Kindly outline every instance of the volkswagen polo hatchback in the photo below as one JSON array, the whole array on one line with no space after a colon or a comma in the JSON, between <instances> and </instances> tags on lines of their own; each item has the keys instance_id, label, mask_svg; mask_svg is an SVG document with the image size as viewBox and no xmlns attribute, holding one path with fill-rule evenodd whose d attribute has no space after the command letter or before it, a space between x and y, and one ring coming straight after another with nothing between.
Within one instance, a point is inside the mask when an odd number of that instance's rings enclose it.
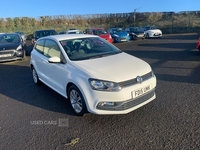
<instances>
[{"instance_id":1,"label":"volkswagen polo hatchback","mask_svg":"<svg viewBox=\"0 0 200 150\"><path fill-rule=\"evenodd\" d=\"M87 112L98 114L126 114L150 102L155 99L156 76L154 74L149 64L142 60L134 56L128 54L122 51L110 43L98 36L82 34L65 34L61 35L57 35L45 37L38 39L31 53L30 67L32 71L33 80L35 84L39 84L42 82L69 100L74 112L78 115L82 115Z\"/></svg>"}]
</instances>

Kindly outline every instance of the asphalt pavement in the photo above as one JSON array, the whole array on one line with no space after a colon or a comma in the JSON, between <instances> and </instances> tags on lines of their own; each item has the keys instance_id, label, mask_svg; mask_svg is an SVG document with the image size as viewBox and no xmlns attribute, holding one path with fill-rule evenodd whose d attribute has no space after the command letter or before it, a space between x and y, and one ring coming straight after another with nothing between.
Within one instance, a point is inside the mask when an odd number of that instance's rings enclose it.
<instances>
[{"instance_id":1,"label":"asphalt pavement","mask_svg":"<svg viewBox=\"0 0 200 150\"><path fill-rule=\"evenodd\" d=\"M191 34L179 34L163 35L163 38L131 41L127 43L116 43L115 46L128 53L144 60L151 65L157 78L156 99L150 103L132 112L125 115L94 115L89 113L82 117L75 116L67 99L61 96L46 86L45 85L37 86L33 83L32 76L29 66L30 55L24 61L16 61L0 63L0 149L5 150L42 150L46 149L51 150L68 150L72 149L79 150L165 150L190 150L200 150L200 55L195 46L198 38L198 34ZM29 43L27 49L29 55L32 47ZM124 60L117 60L123 62Z\"/></svg>"}]
</instances>

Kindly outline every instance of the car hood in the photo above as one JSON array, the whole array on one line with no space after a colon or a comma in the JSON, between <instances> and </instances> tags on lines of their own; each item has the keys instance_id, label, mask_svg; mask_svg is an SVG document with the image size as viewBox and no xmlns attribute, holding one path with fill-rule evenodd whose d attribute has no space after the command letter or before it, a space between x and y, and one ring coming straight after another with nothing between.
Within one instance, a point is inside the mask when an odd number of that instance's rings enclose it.
<instances>
[{"instance_id":1,"label":"car hood","mask_svg":"<svg viewBox=\"0 0 200 150\"><path fill-rule=\"evenodd\" d=\"M115 34L121 37L122 36L127 36L127 32L116 32L118 33L114 33L115 36Z\"/></svg>"},{"instance_id":2,"label":"car hood","mask_svg":"<svg viewBox=\"0 0 200 150\"><path fill-rule=\"evenodd\" d=\"M21 43L7 43L5 44L0 44L0 50L12 50L17 48L20 44Z\"/></svg>"},{"instance_id":3,"label":"car hood","mask_svg":"<svg viewBox=\"0 0 200 150\"><path fill-rule=\"evenodd\" d=\"M100 36L101 38L108 39L110 35L111 34L100 34L102 35L97 35Z\"/></svg>"},{"instance_id":4,"label":"car hood","mask_svg":"<svg viewBox=\"0 0 200 150\"><path fill-rule=\"evenodd\" d=\"M151 29L147 31L156 32L161 32L161 30L159 29Z\"/></svg>"},{"instance_id":5,"label":"car hood","mask_svg":"<svg viewBox=\"0 0 200 150\"><path fill-rule=\"evenodd\" d=\"M92 78L107 80L111 81L120 82L127 80L132 79L140 75L140 76L145 74L151 71L151 68L149 64L142 60L138 58L122 52L118 54L100 58L87 60L79 61L73 61L74 65L75 65L85 72L87 72L88 75L94 77Z\"/></svg>"}]
</instances>

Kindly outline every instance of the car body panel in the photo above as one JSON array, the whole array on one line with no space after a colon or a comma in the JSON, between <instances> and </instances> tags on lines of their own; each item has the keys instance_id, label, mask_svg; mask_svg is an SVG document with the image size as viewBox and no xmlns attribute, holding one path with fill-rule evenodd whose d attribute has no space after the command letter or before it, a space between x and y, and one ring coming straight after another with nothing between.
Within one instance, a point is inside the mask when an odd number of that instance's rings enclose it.
<instances>
[{"instance_id":1,"label":"car body panel","mask_svg":"<svg viewBox=\"0 0 200 150\"><path fill-rule=\"evenodd\" d=\"M197 48L200 52L200 37L199 37L196 45L196 50Z\"/></svg>"},{"instance_id":2,"label":"car body panel","mask_svg":"<svg viewBox=\"0 0 200 150\"><path fill-rule=\"evenodd\" d=\"M159 37L162 37L162 32L159 28L158 30L155 26L145 26L141 28L145 33L146 38L152 38L157 37L155 38Z\"/></svg>"},{"instance_id":3,"label":"car body panel","mask_svg":"<svg viewBox=\"0 0 200 150\"><path fill-rule=\"evenodd\" d=\"M25 49L23 41L21 37L18 33L6 33L4 34L0 34L0 62L7 61L22 59L25 57Z\"/></svg>"},{"instance_id":4,"label":"car body panel","mask_svg":"<svg viewBox=\"0 0 200 150\"><path fill-rule=\"evenodd\" d=\"M126 42L130 41L130 37L128 33L121 28L110 28L109 31L113 39L113 41L118 43L121 42Z\"/></svg>"},{"instance_id":5,"label":"car body panel","mask_svg":"<svg viewBox=\"0 0 200 150\"><path fill-rule=\"evenodd\" d=\"M83 34L82 31L75 29L74 30L70 29L71 30L68 30L67 29L66 34Z\"/></svg>"},{"instance_id":6,"label":"car body panel","mask_svg":"<svg viewBox=\"0 0 200 150\"><path fill-rule=\"evenodd\" d=\"M156 95L155 96L156 79L149 64L142 60L126 53L121 51L113 45L97 36L85 34L74 34L69 35L58 35L40 38L35 45L31 54L30 66L35 68L38 74L39 79L48 86L60 94L67 98L68 98L66 93L68 85L72 84L76 85L81 92L85 100L86 105L89 112L96 114L125 114L130 112L146 104L155 99ZM97 46L93 45L94 51L100 51L103 45L108 50L102 53L112 52L116 52L118 53L113 53L107 56L107 55L100 57L96 57L89 59L76 60L72 60L68 53L65 51L64 46L66 44L63 44L65 40L69 41L70 40L81 42L83 44L87 44L86 41L87 39L91 39L96 42ZM53 41L57 44L59 48L61 60L67 60L57 63L49 62L49 57L47 57L43 54L38 52L37 48L36 50L37 43L43 40L49 40ZM114 82L120 85L121 89L118 91L101 91L92 89L88 79L102 80L105 81ZM99 108L98 104L102 101L120 103L120 106L111 110L107 108ZM149 87L149 91L138 96L137 92L145 88L145 87ZM137 77L142 77L144 81L139 82ZM82 55L90 55L94 52L87 54ZM126 109L121 106L128 106ZM75 44L77 42L71 42ZM45 51L45 48L42 49Z\"/></svg>"},{"instance_id":7,"label":"car body panel","mask_svg":"<svg viewBox=\"0 0 200 150\"><path fill-rule=\"evenodd\" d=\"M125 31L129 33L131 40L140 39L144 39L145 37L145 32L140 29L141 28L135 27L127 27L126 26Z\"/></svg>"},{"instance_id":8,"label":"car body panel","mask_svg":"<svg viewBox=\"0 0 200 150\"><path fill-rule=\"evenodd\" d=\"M34 31L32 41L31 40L32 44L36 44L35 43L39 38L52 35L57 35L58 33L53 29L46 29L42 30L38 30Z\"/></svg>"}]
</instances>

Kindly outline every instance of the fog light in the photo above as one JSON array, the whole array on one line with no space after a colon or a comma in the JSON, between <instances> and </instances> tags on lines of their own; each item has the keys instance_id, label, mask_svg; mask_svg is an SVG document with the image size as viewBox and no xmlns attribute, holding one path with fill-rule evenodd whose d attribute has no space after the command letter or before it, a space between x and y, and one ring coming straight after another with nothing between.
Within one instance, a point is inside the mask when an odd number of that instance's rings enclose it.
<instances>
[{"instance_id":1,"label":"fog light","mask_svg":"<svg viewBox=\"0 0 200 150\"><path fill-rule=\"evenodd\" d=\"M98 106L102 106L100 107L105 106L114 106L115 105L114 102L100 102L99 101Z\"/></svg>"}]
</instances>

